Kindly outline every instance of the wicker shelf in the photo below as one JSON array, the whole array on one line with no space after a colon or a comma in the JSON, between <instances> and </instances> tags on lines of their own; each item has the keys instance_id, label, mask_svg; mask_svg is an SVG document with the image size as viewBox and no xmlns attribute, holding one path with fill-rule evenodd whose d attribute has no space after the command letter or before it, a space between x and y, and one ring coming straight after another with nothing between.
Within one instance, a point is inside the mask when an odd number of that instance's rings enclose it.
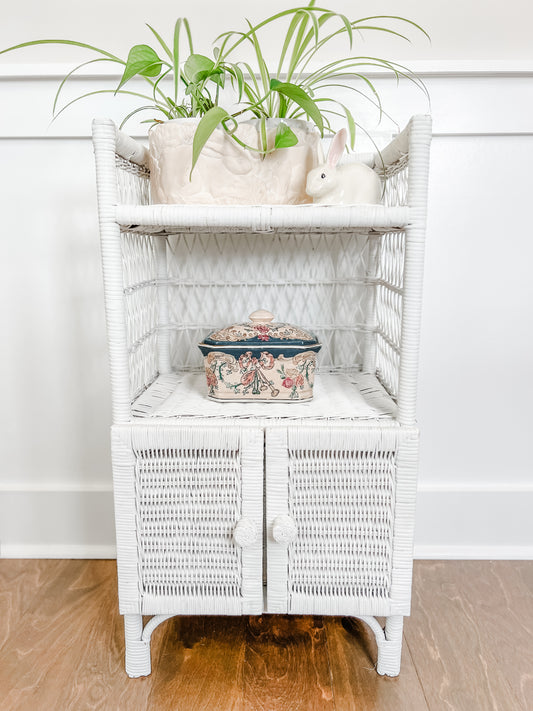
<instances>
[{"instance_id":1,"label":"wicker shelf","mask_svg":"<svg viewBox=\"0 0 533 711\"><path fill-rule=\"evenodd\" d=\"M333 206L309 205L289 206L283 205L239 206L143 205L118 204L116 208L116 220L123 231L157 234L168 234L189 232L246 233L284 232L327 233L352 232L359 229L382 231L392 231L405 228L410 222L410 209L406 206L392 207L381 205Z\"/></svg>"},{"instance_id":2,"label":"wicker shelf","mask_svg":"<svg viewBox=\"0 0 533 711\"><path fill-rule=\"evenodd\" d=\"M215 419L247 420L256 426L279 421L303 422L308 421L331 421L350 422L389 419L394 422L397 412L396 405L373 374L355 373L350 375L325 373L316 375L313 400L305 402L221 402L208 399L204 373L161 374L132 405L132 417L155 422L165 419L181 418L193 421L199 419L203 423Z\"/></svg>"}]
</instances>

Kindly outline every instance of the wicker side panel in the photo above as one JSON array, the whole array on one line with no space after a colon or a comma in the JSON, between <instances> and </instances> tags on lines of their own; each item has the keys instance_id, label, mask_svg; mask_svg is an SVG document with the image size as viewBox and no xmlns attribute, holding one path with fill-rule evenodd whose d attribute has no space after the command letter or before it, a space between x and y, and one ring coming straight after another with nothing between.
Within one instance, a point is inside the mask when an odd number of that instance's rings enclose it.
<instances>
[{"instance_id":1,"label":"wicker side panel","mask_svg":"<svg viewBox=\"0 0 533 711\"><path fill-rule=\"evenodd\" d=\"M130 394L131 401L137 396L158 376L158 342L159 310L157 276L157 255L158 241L162 238L134 233L121 233L123 292L126 326L127 349L129 362Z\"/></svg>"},{"instance_id":2,"label":"wicker side panel","mask_svg":"<svg viewBox=\"0 0 533 711\"><path fill-rule=\"evenodd\" d=\"M260 614L262 610L262 544L263 434L261 430L249 430L244 434L236 428L132 427L131 432L131 448L134 460L135 531L141 612L145 614ZM252 520L257 530L257 541L242 549L233 541L233 531L237 522L243 518Z\"/></svg>"},{"instance_id":3,"label":"wicker side panel","mask_svg":"<svg viewBox=\"0 0 533 711\"><path fill-rule=\"evenodd\" d=\"M384 182L384 187L383 204L390 207L403 206L408 204L408 182L409 174L408 170L409 158L408 153L400 158L393 164L387 167Z\"/></svg>"},{"instance_id":4,"label":"wicker side panel","mask_svg":"<svg viewBox=\"0 0 533 711\"><path fill-rule=\"evenodd\" d=\"M375 304L375 374L392 397L397 398L399 383L400 351L403 299L403 276L405 253L405 232L391 232L383 235L379 240L377 260Z\"/></svg>"},{"instance_id":5,"label":"wicker side panel","mask_svg":"<svg viewBox=\"0 0 533 711\"><path fill-rule=\"evenodd\" d=\"M117 183L118 195L120 203L126 204L147 205L151 203L150 190L150 174L147 167L138 165L117 155L115 160L117 171Z\"/></svg>"},{"instance_id":6,"label":"wicker side panel","mask_svg":"<svg viewBox=\"0 0 533 711\"><path fill-rule=\"evenodd\" d=\"M272 485L279 487L278 477L286 477L285 491L288 498L288 514L296 524L298 535L286 550L286 580L287 612L299 614L335 614L388 615L402 606L406 608L405 599L398 605L390 599L393 585L395 512L397 497L397 462L400 434L399 429L357 428L288 428L286 435L286 471L271 472L271 480L267 480L267 488Z\"/></svg>"}]
</instances>

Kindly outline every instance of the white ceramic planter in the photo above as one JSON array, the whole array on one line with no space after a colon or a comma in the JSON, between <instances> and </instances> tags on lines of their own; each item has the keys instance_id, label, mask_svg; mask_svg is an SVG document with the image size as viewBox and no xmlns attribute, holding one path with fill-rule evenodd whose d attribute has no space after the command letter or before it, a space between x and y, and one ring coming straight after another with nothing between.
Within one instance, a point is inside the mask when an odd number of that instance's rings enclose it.
<instances>
[{"instance_id":1,"label":"white ceramic planter","mask_svg":"<svg viewBox=\"0 0 533 711\"><path fill-rule=\"evenodd\" d=\"M155 126L149 133L149 143L152 201L156 203L179 204L299 204L312 202L305 190L307 174L323 160L323 155L319 132L313 124L304 121L284 120L298 137L298 144L292 147L279 149L263 157L254 151L243 149L220 128L216 129L203 148L190 180L193 138L199 119L175 119ZM259 120L252 120L239 125L236 135L248 145L260 148ZM279 119L269 119L267 123L268 145L272 147Z\"/></svg>"}]
</instances>

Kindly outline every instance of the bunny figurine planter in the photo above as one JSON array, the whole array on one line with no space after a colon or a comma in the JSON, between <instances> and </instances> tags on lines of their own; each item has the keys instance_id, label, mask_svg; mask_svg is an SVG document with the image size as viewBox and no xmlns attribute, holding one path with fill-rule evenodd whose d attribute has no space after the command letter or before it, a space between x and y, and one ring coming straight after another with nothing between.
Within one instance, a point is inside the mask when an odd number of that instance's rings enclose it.
<instances>
[{"instance_id":1,"label":"bunny figurine planter","mask_svg":"<svg viewBox=\"0 0 533 711\"><path fill-rule=\"evenodd\" d=\"M309 172L306 185L306 193L312 197L315 204L376 204L381 202L382 187L380 178L377 173L364 163L358 162L337 165L343 153L346 142L346 129L341 129L334 137L331 143L326 162Z\"/></svg>"}]
</instances>

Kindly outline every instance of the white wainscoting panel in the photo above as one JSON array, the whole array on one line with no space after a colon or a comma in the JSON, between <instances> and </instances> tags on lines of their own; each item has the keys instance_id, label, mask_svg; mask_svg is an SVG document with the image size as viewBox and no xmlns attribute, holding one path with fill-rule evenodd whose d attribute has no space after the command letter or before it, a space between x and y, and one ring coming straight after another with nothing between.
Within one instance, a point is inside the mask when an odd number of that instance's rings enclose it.
<instances>
[{"instance_id":1,"label":"white wainscoting panel","mask_svg":"<svg viewBox=\"0 0 533 711\"><path fill-rule=\"evenodd\" d=\"M417 66L431 93L431 109L423 95L405 82L398 92L395 80L379 74L373 78L386 107L402 126L412 113L431 112L434 118L419 403L421 438L420 487L415 551L418 557L529 557L533 555L531 460L529 449L532 427L533 378L532 291L531 186L530 167L533 162L533 64L455 64L430 62ZM92 115L121 116L129 103L102 98L77 103L49 127L52 100L64 68L2 64L0 74L0 124L2 235L3 254L0 263L0 312L2 327L2 428L0 486L0 556L105 557L115 555L109 443L110 403L90 124ZM98 89L101 83L92 73L75 79L66 97ZM379 141L383 144L395 129L393 121L383 120ZM368 126L376 123L367 106L359 114ZM117 76L104 75L106 87L116 87ZM138 135L147 129L132 124L131 133ZM353 101L354 94L346 90L344 100ZM362 134L360 150L367 150Z\"/></svg>"}]
</instances>

